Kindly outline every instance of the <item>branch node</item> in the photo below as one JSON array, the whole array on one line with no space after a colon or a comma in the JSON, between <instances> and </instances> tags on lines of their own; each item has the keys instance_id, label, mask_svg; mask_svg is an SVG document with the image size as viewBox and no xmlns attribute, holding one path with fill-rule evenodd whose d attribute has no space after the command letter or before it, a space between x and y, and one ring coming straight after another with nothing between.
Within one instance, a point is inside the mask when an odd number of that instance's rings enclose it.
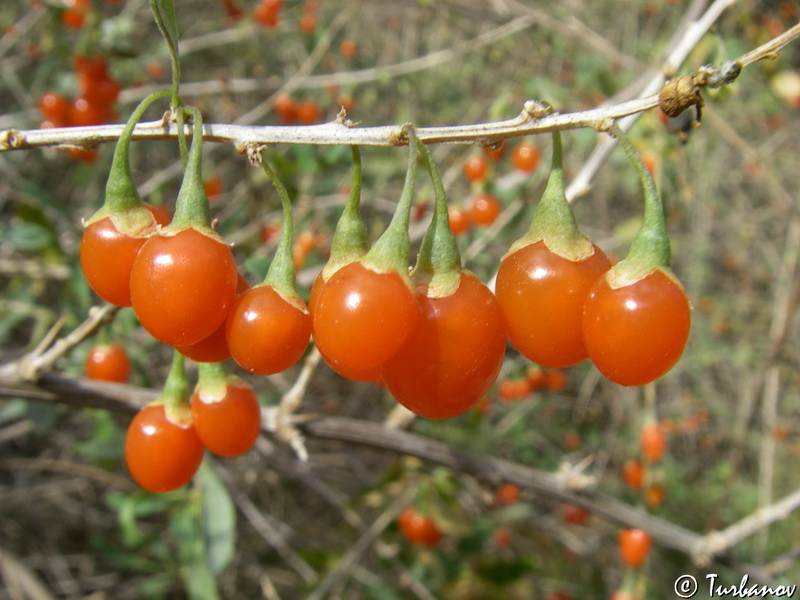
<instances>
[{"instance_id":1,"label":"branch node","mask_svg":"<svg viewBox=\"0 0 800 600\"><path fill-rule=\"evenodd\" d=\"M0 151L23 148L26 138L22 132L14 129L9 129L0 133Z\"/></svg>"},{"instance_id":2,"label":"branch node","mask_svg":"<svg viewBox=\"0 0 800 600\"><path fill-rule=\"evenodd\" d=\"M608 133L616 122L614 118L604 118L606 119L599 120L594 123L593 126L596 131L603 133L603 132Z\"/></svg>"},{"instance_id":3,"label":"branch node","mask_svg":"<svg viewBox=\"0 0 800 600\"><path fill-rule=\"evenodd\" d=\"M549 104L540 100L529 100L524 103L523 111L520 116L523 122L529 122L538 120L553 113L553 107Z\"/></svg>"},{"instance_id":4,"label":"branch node","mask_svg":"<svg viewBox=\"0 0 800 600\"><path fill-rule=\"evenodd\" d=\"M699 567L707 567L715 556L726 549L728 545L723 535L717 531L711 531L704 536L694 544L691 553L692 561Z\"/></svg>"},{"instance_id":5,"label":"branch node","mask_svg":"<svg viewBox=\"0 0 800 600\"><path fill-rule=\"evenodd\" d=\"M407 123L403 125L392 130L389 136L389 141L391 145L396 146L403 146L409 144L408 136L406 132L409 127L413 127L413 124Z\"/></svg>"},{"instance_id":6,"label":"branch node","mask_svg":"<svg viewBox=\"0 0 800 600\"><path fill-rule=\"evenodd\" d=\"M252 166L260 166L263 161L262 152L266 148L266 144L260 144L251 142L243 145L239 151L240 152L246 153L248 160Z\"/></svg>"}]
</instances>

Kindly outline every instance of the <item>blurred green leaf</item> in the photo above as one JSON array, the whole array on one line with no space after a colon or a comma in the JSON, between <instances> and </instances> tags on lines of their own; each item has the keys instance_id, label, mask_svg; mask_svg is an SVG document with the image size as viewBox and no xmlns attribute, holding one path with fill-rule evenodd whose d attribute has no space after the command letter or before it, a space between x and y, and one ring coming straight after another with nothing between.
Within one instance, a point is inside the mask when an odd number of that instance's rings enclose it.
<instances>
[{"instance_id":1,"label":"blurred green leaf","mask_svg":"<svg viewBox=\"0 0 800 600\"><path fill-rule=\"evenodd\" d=\"M197 494L193 494L187 504L179 511L174 513L170 524L172 532L179 546L179 553L182 565L181 570L181 575L185 583L188 595L191 600L219 600L219 595L215 578L210 568L204 548L203 526L201 516L201 499Z\"/></svg>"},{"instance_id":2,"label":"blurred green leaf","mask_svg":"<svg viewBox=\"0 0 800 600\"><path fill-rule=\"evenodd\" d=\"M368 597L377 600L402 600L403 597L390 588L383 586L367 586L366 590Z\"/></svg>"},{"instance_id":3,"label":"blurred green leaf","mask_svg":"<svg viewBox=\"0 0 800 600\"><path fill-rule=\"evenodd\" d=\"M165 512L175 503L175 496L171 494L152 494L144 492L138 492L133 494L114 493L109 494L106 500L110 507L117 511L117 518L124 544L128 547L138 547L146 537L142 532L138 524L138 518Z\"/></svg>"},{"instance_id":4,"label":"blurred green leaf","mask_svg":"<svg viewBox=\"0 0 800 600\"><path fill-rule=\"evenodd\" d=\"M179 33L174 5L172 0L151 0L151 8L158 13L163 23L170 38L169 42L177 49L179 38Z\"/></svg>"},{"instance_id":5,"label":"blurred green leaf","mask_svg":"<svg viewBox=\"0 0 800 600\"><path fill-rule=\"evenodd\" d=\"M48 191L34 183L27 180L19 180L15 182L15 188L23 194L34 200L36 205L40 208L47 208L55 210L59 213L72 218L72 207L54 196Z\"/></svg>"},{"instance_id":6,"label":"blurred green leaf","mask_svg":"<svg viewBox=\"0 0 800 600\"><path fill-rule=\"evenodd\" d=\"M9 241L16 249L26 252L35 252L43 250L52 244L56 240L49 228L38 224L26 222L18 222L14 224L4 227L2 232L3 238Z\"/></svg>"},{"instance_id":7,"label":"blurred green leaf","mask_svg":"<svg viewBox=\"0 0 800 600\"><path fill-rule=\"evenodd\" d=\"M27 401L22 399L15 399L7 402L0 406L0 424L1 424L17 420L25 416L27 409Z\"/></svg>"},{"instance_id":8,"label":"blurred green leaf","mask_svg":"<svg viewBox=\"0 0 800 600\"><path fill-rule=\"evenodd\" d=\"M529 559L522 558L511 560L498 560L492 559L484 562L475 567L475 572L486 580L496 584L508 584L530 573L532 569L532 565Z\"/></svg>"},{"instance_id":9,"label":"blurred green leaf","mask_svg":"<svg viewBox=\"0 0 800 600\"><path fill-rule=\"evenodd\" d=\"M27 403L27 416L33 424L33 429L36 434L43 435L50 432L54 426L56 422L58 414L57 405L49 403L31 401Z\"/></svg>"},{"instance_id":10,"label":"blurred green leaf","mask_svg":"<svg viewBox=\"0 0 800 600\"><path fill-rule=\"evenodd\" d=\"M109 412L97 410L99 411L91 411L92 431L89 439L76 445L75 450L78 455L96 461L116 461L122 458L124 449L124 437L119 427Z\"/></svg>"},{"instance_id":11,"label":"blurred green leaf","mask_svg":"<svg viewBox=\"0 0 800 600\"><path fill-rule=\"evenodd\" d=\"M236 536L236 514L234 505L226 487L215 471L213 464L210 460L205 460L201 465L198 474L198 480L200 485L202 506L201 510L203 534L208 565L213 573L219 574L229 565L235 554Z\"/></svg>"}]
</instances>

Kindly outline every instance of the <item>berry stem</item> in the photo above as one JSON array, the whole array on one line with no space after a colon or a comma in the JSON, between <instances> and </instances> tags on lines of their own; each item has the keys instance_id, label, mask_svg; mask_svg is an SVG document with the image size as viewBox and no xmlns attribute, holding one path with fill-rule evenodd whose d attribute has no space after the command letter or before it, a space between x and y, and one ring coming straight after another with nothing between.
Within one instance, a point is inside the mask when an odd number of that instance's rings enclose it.
<instances>
[{"instance_id":1,"label":"berry stem","mask_svg":"<svg viewBox=\"0 0 800 600\"><path fill-rule=\"evenodd\" d=\"M171 61L172 81L171 95L172 99L171 105L174 110L182 104L179 95L180 75L181 77L178 47L179 34L173 0L150 0L150 6L157 26L167 45Z\"/></svg>"},{"instance_id":2,"label":"berry stem","mask_svg":"<svg viewBox=\"0 0 800 600\"><path fill-rule=\"evenodd\" d=\"M415 179L417 163L417 137L413 125L406 125L405 130L408 138L409 154L407 170L402 193L390 224L368 252L363 261L364 265L374 269L379 272L396 272L409 282L408 271L411 245L408 230L415 187Z\"/></svg>"},{"instance_id":3,"label":"berry stem","mask_svg":"<svg viewBox=\"0 0 800 600\"><path fill-rule=\"evenodd\" d=\"M293 231L293 219L291 202L288 192L275 171L266 159L262 155L261 164L263 169L278 193L282 207L282 219L280 236L277 246L275 256L261 285L269 285L285 299L299 299L300 297L296 289L295 280L295 268L292 253Z\"/></svg>"},{"instance_id":4,"label":"berry stem","mask_svg":"<svg viewBox=\"0 0 800 600\"><path fill-rule=\"evenodd\" d=\"M347 203L337 223L332 242L330 257L322 272L323 279L327 281L330 276L344 266L362 258L368 251L370 246L367 229L361 217L360 210L360 200L362 180L362 167L360 149L355 145L351 146L353 165L350 193Z\"/></svg>"},{"instance_id":5,"label":"berry stem","mask_svg":"<svg viewBox=\"0 0 800 600\"><path fill-rule=\"evenodd\" d=\"M179 427L186 428L191 426L192 420L188 401L189 397L189 384L186 374L184 356L176 349L173 353L173 361L160 398L155 401L164 403L165 413L168 420Z\"/></svg>"},{"instance_id":6,"label":"berry stem","mask_svg":"<svg viewBox=\"0 0 800 600\"><path fill-rule=\"evenodd\" d=\"M447 297L457 290L460 281L462 266L460 253L456 239L450 228L446 195L440 175L426 146L418 141L418 149L425 162L433 183L435 200L434 209L431 223L422 240L416 264L412 273L414 284L427 286L426 296L431 297Z\"/></svg>"},{"instance_id":7,"label":"berry stem","mask_svg":"<svg viewBox=\"0 0 800 600\"><path fill-rule=\"evenodd\" d=\"M541 240L550 251L564 258L575 262L583 260L592 255L594 250L590 240L580 232L572 210L564 192L563 157L563 150L560 132L554 131L552 136L553 140L552 163L547 185L538 205L527 234L511 246L509 253Z\"/></svg>"},{"instance_id":8,"label":"berry stem","mask_svg":"<svg viewBox=\"0 0 800 600\"><path fill-rule=\"evenodd\" d=\"M134 128L148 107L159 99L169 96L170 92L160 91L152 94L143 99L134 110L124 128L116 145L105 190L104 208L113 214L124 212L140 206L141 202L131 170L129 156L131 138Z\"/></svg>"},{"instance_id":9,"label":"berry stem","mask_svg":"<svg viewBox=\"0 0 800 600\"><path fill-rule=\"evenodd\" d=\"M174 231L178 231L189 228L193 228L203 231L211 231L209 224L209 202L203 186L202 165L203 122L201 112L196 108L190 107L185 110L191 114L193 121L193 128L192 141L182 183L177 196L175 214L171 223L166 229Z\"/></svg>"},{"instance_id":10,"label":"berry stem","mask_svg":"<svg viewBox=\"0 0 800 600\"><path fill-rule=\"evenodd\" d=\"M610 128L610 133L616 137L638 174L644 192L644 213L641 227L633 241L627 257L611 269L616 277L622 277L630 283L643 278L659 268L668 268L670 264L671 252L662 201L652 176L627 136L615 122Z\"/></svg>"},{"instance_id":11,"label":"berry stem","mask_svg":"<svg viewBox=\"0 0 800 600\"><path fill-rule=\"evenodd\" d=\"M198 363L198 379L196 390L202 402L211 403L220 401L225 397L228 385L229 375L226 367L224 363Z\"/></svg>"}]
</instances>

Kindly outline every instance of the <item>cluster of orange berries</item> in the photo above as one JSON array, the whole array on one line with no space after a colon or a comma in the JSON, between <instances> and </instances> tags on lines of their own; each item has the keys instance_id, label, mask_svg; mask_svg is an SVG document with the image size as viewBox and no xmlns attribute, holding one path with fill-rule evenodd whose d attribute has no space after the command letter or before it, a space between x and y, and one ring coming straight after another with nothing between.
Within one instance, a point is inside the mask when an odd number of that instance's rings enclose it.
<instances>
[{"instance_id":1,"label":"cluster of orange berries","mask_svg":"<svg viewBox=\"0 0 800 600\"><path fill-rule=\"evenodd\" d=\"M92 9L91 0L61 0L60 6L54 2L53 7L61 9L61 21L64 26L73 29L80 29L85 26L91 13ZM123 0L104 0L110 4L117 4Z\"/></svg>"},{"instance_id":2,"label":"cluster of orange berries","mask_svg":"<svg viewBox=\"0 0 800 600\"><path fill-rule=\"evenodd\" d=\"M451 204L448 209L450 228L456 236L466 234L472 226L487 227L495 222L502 211L502 205L496 196L486 190L485 185L490 180L493 169L492 165L497 163L504 157L508 144L506 140L495 147L485 147L483 153L477 153L470 156L464 161L462 168L463 175L474 189L468 205ZM511 153L511 159L514 170L529 174L536 171L541 161L541 152L537 146L524 140L515 145Z\"/></svg>"},{"instance_id":3,"label":"cluster of orange berries","mask_svg":"<svg viewBox=\"0 0 800 600\"><path fill-rule=\"evenodd\" d=\"M73 59L73 67L76 75L79 93L77 97L72 99L65 95L50 91L42 95L37 105L43 118L42 128L77 126L91 126L106 123L116 118L117 114L114 107L122 88L121 83L111 76L108 70L108 63L104 56L76 55ZM95 160L96 152L91 150L71 150L71 156L87 161Z\"/></svg>"},{"instance_id":4,"label":"cluster of orange berries","mask_svg":"<svg viewBox=\"0 0 800 600\"><path fill-rule=\"evenodd\" d=\"M509 401L523 399L538 391L548 391L554 393L559 393L565 388L567 379L565 371L558 369L543 369L534 365L526 370L524 377L516 378L507 378L500 382L497 392L500 399L504 401Z\"/></svg>"}]
</instances>

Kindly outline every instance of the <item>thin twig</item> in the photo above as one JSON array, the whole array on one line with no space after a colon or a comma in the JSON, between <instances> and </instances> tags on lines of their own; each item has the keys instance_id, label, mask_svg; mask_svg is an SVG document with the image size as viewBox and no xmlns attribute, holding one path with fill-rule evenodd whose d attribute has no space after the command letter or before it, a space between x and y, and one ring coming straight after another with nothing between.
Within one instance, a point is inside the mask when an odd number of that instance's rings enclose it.
<instances>
[{"instance_id":1,"label":"thin twig","mask_svg":"<svg viewBox=\"0 0 800 600\"><path fill-rule=\"evenodd\" d=\"M409 504L415 492L413 486L404 490L392 503L361 535L354 545L346 552L337 566L327 574L315 588L312 593L307 596L307 600L321 600L334 585L353 568L362 555L367 551L389 524L393 522L402 509Z\"/></svg>"},{"instance_id":2,"label":"thin twig","mask_svg":"<svg viewBox=\"0 0 800 600\"><path fill-rule=\"evenodd\" d=\"M102 326L110 321L119 309L118 305L106 304L99 307L91 307L87 319L67 335L53 343L55 336L63 323L63 318L57 322L34 350L15 363L4 365L1 370L17 370L24 381L35 381L55 364L55 362L70 352L73 348L92 335Z\"/></svg>"},{"instance_id":3,"label":"thin twig","mask_svg":"<svg viewBox=\"0 0 800 600\"><path fill-rule=\"evenodd\" d=\"M597 492L585 489L578 492L569 488L561 474L542 471L502 459L455 450L446 444L407 432L389 429L378 423L338 417L314 417L301 415L292 420L305 436L364 445L411 455L493 483L509 482L552 499L581 506L596 515L622 525L640 528L650 532L657 544L686 553L698 560L717 559L749 574L754 579L769 583L770 577L754 565L740 565L724 551L733 545L730 541L744 538L791 512L800 505L800 492L754 514L728 530L703 536ZM36 384L20 381L18 375L0 372L0 396L28 398L77 406L89 406L131 413L156 396L158 392L123 385L86 381L49 373Z\"/></svg>"},{"instance_id":4,"label":"thin twig","mask_svg":"<svg viewBox=\"0 0 800 600\"><path fill-rule=\"evenodd\" d=\"M713 25L725 9L732 4L735 0L716 0L697 21L688 22L682 36L676 39L675 43L664 62L661 71L652 76L642 88L638 94L642 97L648 97L652 94L656 94L667 78L673 75L702 37ZM598 171L616 145L616 139L611 136L604 136L599 141L594 150L578 173L570 183L566 190L567 198L571 201L589 192L591 182ZM637 113L627 118L620 119L618 125L624 132L628 131L641 113Z\"/></svg>"},{"instance_id":5,"label":"thin twig","mask_svg":"<svg viewBox=\"0 0 800 600\"><path fill-rule=\"evenodd\" d=\"M424 143L475 143L485 145L524 135L580 128L603 128L607 122L638 114L658 105L657 91L664 77L660 75L643 92L643 97L614 105L571 113L542 114L540 102L528 101L518 118L501 121L466 125L417 128L418 138ZM214 142L231 143L242 153L252 146L281 143L327 145L398 146L406 144L401 125L358 127L349 122L333 122L318 125L302 126L247 126L231 124L204 124L204 139ZM22 130L7 129L0 132L0 151L62 146L69 147L90 147L100 143L115 141L121 133L123 125L100 125L102 126ZM717 0L702 18L690 28L685 37L668 59L670 65L682 61L681 52L688 53L691 45L685 40L695 40L711 26L718 15L732 0ZM789 43L800 37L800 24L738 59L743 65L774 56ZM176 139L177 125L172 122L167 128L162 121L139 124L134 130L132 140L153 140ZM592 178L588 174L576 177L567 195L580 193L583 179ZM599 166L590 158L582 173ZM595 153L608 152L602 149L607 143L598 145Z\"/></svg>"}]
</instances>

